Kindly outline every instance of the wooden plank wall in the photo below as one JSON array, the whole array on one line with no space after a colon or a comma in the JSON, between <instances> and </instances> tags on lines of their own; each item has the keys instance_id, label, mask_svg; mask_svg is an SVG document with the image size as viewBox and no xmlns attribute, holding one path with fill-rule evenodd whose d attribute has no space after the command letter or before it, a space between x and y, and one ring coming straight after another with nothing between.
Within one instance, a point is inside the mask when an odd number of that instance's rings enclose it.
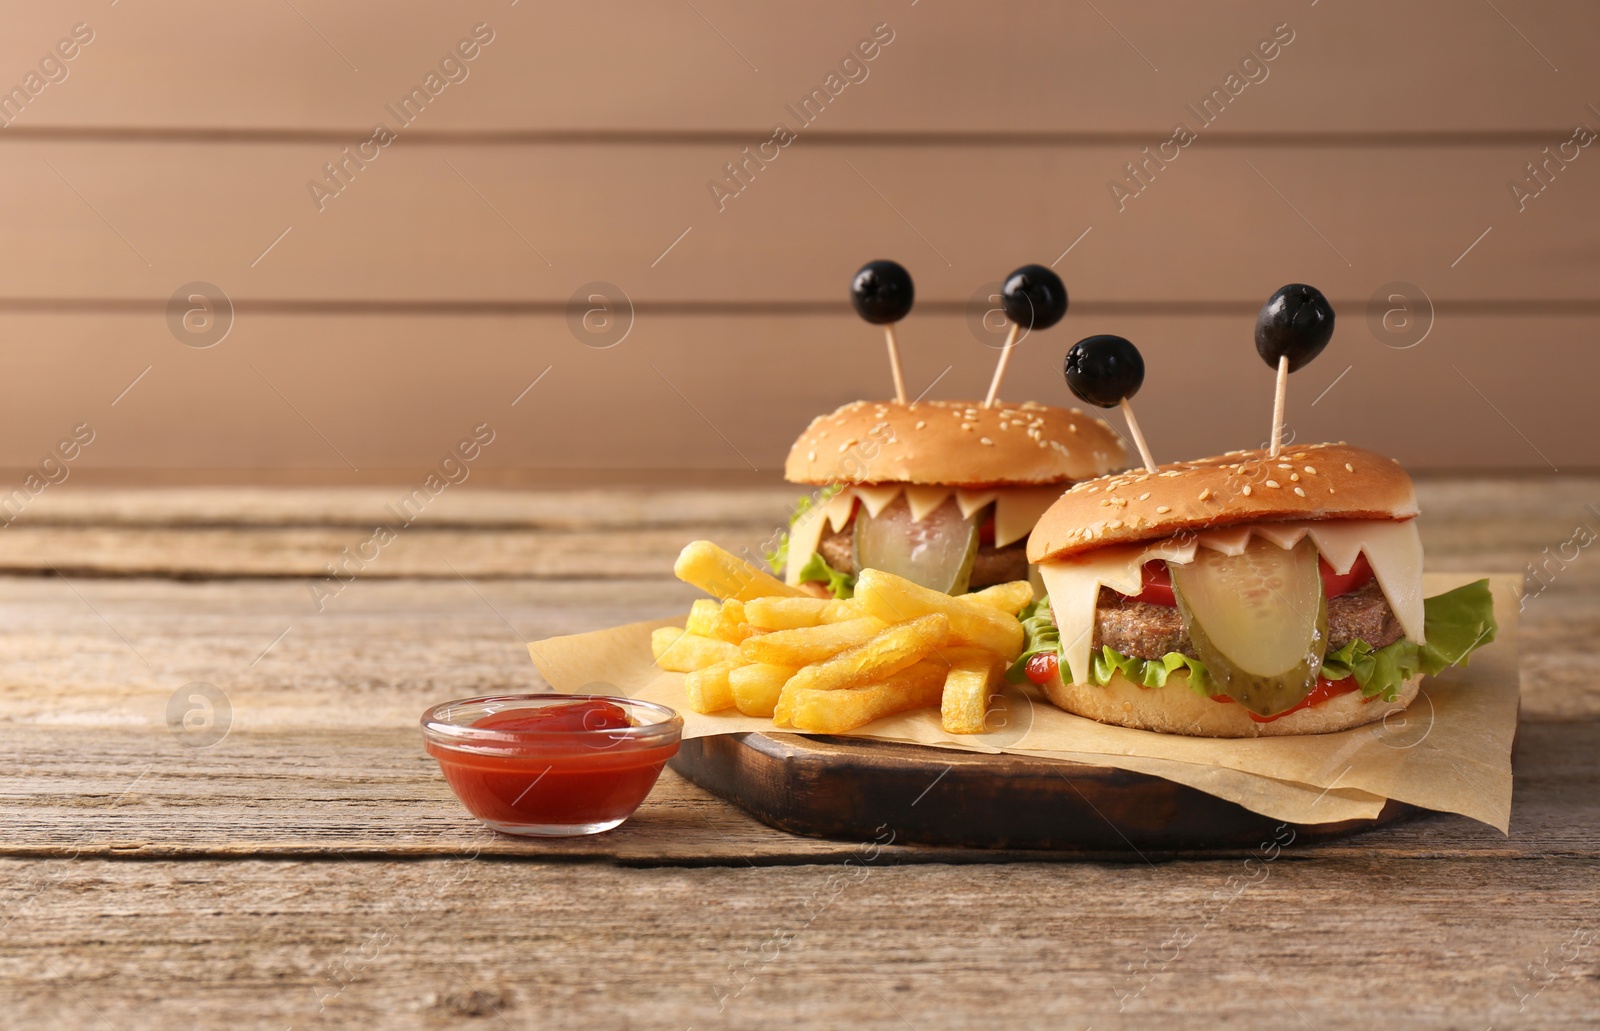
<instances>
[{"instance_id":1,"label":"wooden plank wall","mask_svg":"<svg viewBox=\"0 0 1600 1031\"><path fill-rule=\"evenodd\" d=\"M1383 447L1418 468L1570 469L1600 465L1588 411L1600 370L1600 149L1573 141L1600 127L1600 7L1541 0L1176 5L1117 0L949 5L840 0L785 6L713 1L565 5L307 0L219 6L187 0L161 5L44 4L9 13L0 51L0 98L0 468L33 469L81 423L96 434L71 468L155 479L317 474L348 481L433 467L471 427L487 422L497 434L476 465L488 477L558 470L729 470L772 479L791 438L817 410L890 390L879 336L848 313L846 279L868 257L896 257L917 276L919 306L901 332L913 391L981 396L996 350L970 325L969 299L1019 263L1054 262L1075 298L1065 323L1025 341L1004 394L1064 403L1059 356L1080 335L1118 331L1144 348L1150 372L1138 403L1154 447L1163 459L1258 443L1267 431L1271 375L1249 344L1255 308L1287 281L1318 283L1341 312L1334 346L1294 380L1290 422L1299 438L1343 438ZM595 281L628 296L634 312L622 342L571 328L569 299ZM193 282L214 284L233 306L226 337L172 327L168 301ZM1435 312L1425 339L1369 321L1368 301L1396 281ZM757 152L781 121L798 132L738 182L723 167ZM836 89L809 125L791 112L816 87ZM392 113L419 86L409 125ZM386 146L369 142L379 121L395 131ZM1162 149L1181 121L1195 136ZM740 188L719 203L707 184Z\"/></svg>"}]
</instances>

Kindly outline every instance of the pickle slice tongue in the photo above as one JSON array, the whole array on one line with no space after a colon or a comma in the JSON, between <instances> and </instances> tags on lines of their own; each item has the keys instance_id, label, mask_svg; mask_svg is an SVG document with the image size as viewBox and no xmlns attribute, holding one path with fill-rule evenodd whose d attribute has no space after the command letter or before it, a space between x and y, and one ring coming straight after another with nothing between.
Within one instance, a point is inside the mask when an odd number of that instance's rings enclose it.
<instances>
[{"instance_id":1,"label":"pickle slice tongue","mask_svg":"<svg viewBox=\"0 0 1600 1031\"><path fill-rule=\"evenodd\" d=\"M895 574L920 585L949 594L966 592L978 545L977 512L972 520L964 518L954 499L949 499L921 520L913 523L907 499L902 495L886 507L874 519L864 508L858 511L854 523L854 562L857 570L872 568Z\"/></svg>"},{"instance_id":2,"label":"pickle slice tongue","mask_svg":"<svg viewBox=\"0 0 1600 1031\"><path fill-rule=\"evenodd\" d=\"M1290 550L1254 537L1240 556L1229 556L1201 546L1191 564L1170 563L1175 596L1186 630L1217 689L1257 715L1272 716L1294 707L1308 695L1317 682L1327 643L1327 606L1314 545L1306 539Z\"/></svg>"}]
</instances>

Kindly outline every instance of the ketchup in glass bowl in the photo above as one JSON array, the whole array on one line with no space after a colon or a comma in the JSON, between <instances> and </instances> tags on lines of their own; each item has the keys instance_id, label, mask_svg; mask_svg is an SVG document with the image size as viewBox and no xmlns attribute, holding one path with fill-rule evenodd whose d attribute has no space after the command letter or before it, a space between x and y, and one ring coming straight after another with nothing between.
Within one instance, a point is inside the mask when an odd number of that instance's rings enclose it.
<instances>
[{"instance_id":1,"label":"ketchup in glass bowl","mask_svg":"<svg viewBox=\"0 0 1600 1031\"><path fill-rule=\"evenodd\" d=\"M679 750L683 718L667 706L627 698L549 693L484 697L452 701L428 709L421 719L426 749L436 760L459 801L482 823L497 831L518 836L570 836L592 834L612 829L631 816L655 784L665 763Z\"/></svg>"}]
</instances>

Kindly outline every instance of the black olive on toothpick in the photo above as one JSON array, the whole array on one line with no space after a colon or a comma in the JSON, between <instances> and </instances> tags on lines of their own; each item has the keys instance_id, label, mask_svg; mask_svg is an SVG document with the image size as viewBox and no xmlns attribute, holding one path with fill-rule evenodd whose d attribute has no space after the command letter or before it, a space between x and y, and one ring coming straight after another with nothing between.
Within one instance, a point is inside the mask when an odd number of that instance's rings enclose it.
<instances>
[{"instance_id":1,"label":"black olive on toothpick","mask_svg":"<svg viewBox=\"0 0 1600 1031\"><path fill-rule=\"evenodd\" d=\"M1144 375L1144 363L1138 350L1128 339L1113 335L1096 335L1081 340L1068 351L1064 362L1063 373L1069 387L1080 400L1102 408L1120 407L1147 470L1154 475L1158 470L1129 402L1142 386Z\"/></svg>"},{"instance_id":2,"label":"black olive on toothpick","mask_svg":"<svg viewBox=\"0 0 1600 1031\"><path fill-rule=\"evenodd\" d=\"M908 401L893 323L904 319L913 306L915 294L911 277L904 267L891 260L876 260L865 264L853 277L851 285L851 302L856 312L867 322L884 326L897 400L903 405Z\"/></svg>"},{"instance_id":3,"label":"black olive on toothpick","mask_svg":"<svg viewBox=\"0 0 1600 1031\"><path fill-rule=\"evenodd\" d=\"M1002 307L1011 325L984 403L984 407L993 407L1010 359L1011 352L1022 330L1047 329L1058 323L1065 316L1069 301L1067 290L1059 277L1048 267L1031 263L1013 271L1004 281L1001 291Z\"/></svg>"},{"instance_id":4,"label":"black olive on toothpick","mask_svg":"<svg viewBox=\"0 0 1600 1031\"><path fill-rule=\"evenodd\" d=\"M1289 373L1297 371L1318 356L1330 341L1335 328L1335 313L1324 295L1314 287L1302 284L1288 284L1276 291L1259 311L1255 333L1255 344L1258 354L1277 372L1269 456L1276 458L1280 452Z\"/></svg>"}]
</instances>

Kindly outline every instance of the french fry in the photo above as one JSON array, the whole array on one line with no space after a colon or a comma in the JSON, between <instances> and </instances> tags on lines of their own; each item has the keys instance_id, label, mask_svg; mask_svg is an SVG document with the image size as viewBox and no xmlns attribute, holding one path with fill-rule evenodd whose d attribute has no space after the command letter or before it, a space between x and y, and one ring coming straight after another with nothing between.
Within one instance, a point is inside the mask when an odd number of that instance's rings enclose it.
<instances>
[{"instance_id":1,"label":"french fry","mask_svg":"<svg viewBox=\"0 0 1600 1031\"><path fill-rule=\"evenodd\" d=\"M800 690L843 690L872 684L910 666L947 644L950 634L949 620L941 614L934 614L888 627L866 642L821 661L803 666L785 688L774 713L774 720L781 726L792 719L794 696Z\"/></svg>"},{"instance_id":2,"label":"french fry","mask_svg":"<svg viewBox=\"0 0 1600 1031\"><path fill-rule=\"evenodd\" d=\"M936 613L945 615L949 619L953 643L971 644L994 652L1009 662L1020 654L1025 634L1020 621L1013 616L987 605L967 602L921 586L882 570L866 569L859 574L853 600L873 615L887 622L899 622Z\"/></svg>"},{"instance_id":3,"label":"french fry","mask_svg":"<svg viewBox=\"0 0 1600 1031\"><path fill-rule=\"evenodd\" d=\"M747 661L792 667L799 667L823 660L846 649L866 642L883 629L884 624L875 618L866 617L846 622L778 631L750 638L740 645L739 655Z\"/></svg>"},{"instance_id":4,"label":"french fry","mask_svg":"<svg viewBox=\"0 0 1600 1031\"><path fill-rule=\"evenodd\" d=\"M828 600L808 598L782 598L772 597L753 599L744 605L745 618L752 626L769 630L785 630L818 625L823 621L823 612L832 602Z\"/></svg>"},{"instance_id":5,"label":"french fry","mask_svg":"<svg viewBox=\"0 0 1600 1031\"><path fill-rule=\"evenodd\" d=\"M700 713L714 713L734 707L735 700L730 688L729 673L740 665L738 659L719 661L700 670L688 672L684 680L684 687L689 708Z\"/></svg>"},{"instance_id":6,"label":"french fry","mask_svg":"<svg viewBox=\"0 0 1600 1031\"><path fill-rule=\"evenodd\" d=\"M756 629L747 622L744 604L736 599L729 599L723 602L713 623L705 635L735 644L739 644L755 633Z\"/></svg>"},{"instance_id":7,"label":"french fry","mask_svg":"<svg viewBox=\"0 0 1600 1031\"><path fill-rule=\"evenodd\" d=\"M784 685L796 672L792 667L761 663L752 663L738 666L730 671L727 678L733 702L741 713L748 716L771 717Z\"/></svg>"},{"instance_id":8,"label":"french fry","mask_svg":"<svg viewBox=\"0 0 1600 1031\"><path fill-rule=\"evenodd\" d=\"M960 734L982 733L985 729L989 699L999 683L997 664L984 653L962 659L949 667L943 686L941 701L941 721L947 733Z\"/></svg>"},{"instance_id":9,"label":"french fry","mask_svg":"<svg viewBox=\"0 0 1600 1031\"><path fill-rule=\"evenodd\" d=\"M661 627L653 630L651 636L652 659L659 662L665 652L685 632L683 628L673 627Z\"/></svg>"},{"instance_id":10,"label":"french fry","mask_svg":"<svg viewBox=\"0 0 1600 1031\"><path fill-rule=\"evenodd\" d=\"M823 611L820 622L829 623L841 622L861 618L868 615L866 610L852 601L844 599L831 599L827 601L827 606Z\"/></svg>"},{"instance_id":11,"label":"french fry","mask_svg":"<svg viewBox=\"0 0 1600 1031\"><path fill-rule=\"evenodd\" d=\"M708 599L697 599L693 602L684 627L685 632L705 636L711 636L711 632L721 615L722 607L718 600Z\"/></svg>"},{"instance_id":12,"label":"french fry","mask_svg":"<svg viewBox=\"0 0 1600 1031\"><path fill-rule=\"evenodd\" d=\"M735 598L720 602L712 599L697 599L693 603L684 628L687 633L713 638L738 645L755 631L747 622L743 603Z\"/></svg>"},{"instance_id":13,"label":"french fry","mask_svg":"<svg viewBox=\"0 0 1600 1031\"><path fill-rule=\"evenodd\" d=\"M1034 598L1034 589L1026 580L1002 584L956 599L879 570L865 570L858 576L855 599L821 598L781 583L758 567L704 540L684 548L674 568L679 577L720 599L695 601L684 628L662 628L652 632L652 652L662 670L683 672L687 707L708 714L733 709L812 733L843 733L895 712L938 706L947 732L981 733L1003 669L1020 651L1024 634L1016 614Z\"/></svg>"},{"instance_id":14,"label":"french fry","mask_svg":"<svg viewBox=\"0 0 1600 1031\"><path fill-rule=\"evenodd\" d=\"M734 599L745 601L763 597L806 597L806 593L779 580L760 568L708 541L701 540L686 545L675 562L674 572L678 578L719 599Z\"/></svg>"},{"instance_id":15,"label":"french fry","mask_svg":"<svg viewBox=\"0 0 1600 1031\"><path fill-rule=\"evenodd\" d=\"M948 669L959 665L973 663L984 663L993 668L998 675L1009 665L997 654L986 649L968 645L959 645L940 649L928 657L942 663Z\"/></svg>"},{"instance_id":16,"label":"french fry","mask_svg":"<svg viewBox=\"0 0 1600 1031\"><path fill-rule=\"evenodd\" d=\"M720 661L738 659L740 647L728 642L688 633L674 626L652 630L652 652L657 664L662 670L687 673L702 669Z\"/></svg>"},{"instance_id":17,"label":"french fry","mask_svg":"<svg viewBox=\"0 0 1600 1031\"><path fill-rule=\"evenodd\" d=\"M794 694L791 721L796 729L814 733L842 733L858 728L884 716L919 708L939 705L947 671L941 663L924 660L891 675L882 682L845 690L803 690Z\"/></svg>"},{"instance_id":18,"label":"french fry","mask_svg":"<svg viewBox=\"0 0 1600 1031\"><path fill-rule=\"evenodd\" d=\"M888 675L908 667L948 643L951 631L949 620L941 614L932 614L885 628L864 643L841 651L830 657L804 666L796 675L792 690L836 690L857 687L881 681Z\"/></svg>"},{"instance_id":19,"label":"french fry","mask_svg":"<svg viewBox=\"0 0 1600 1031\"><path fill-rule=\"evenodd\" d=\"M964 596L962 600L984 604L1014 616L1020 613L1035 597L1033 586L1029 581L1020 580L995 585Z\"/></svg>"}]
</instances>

